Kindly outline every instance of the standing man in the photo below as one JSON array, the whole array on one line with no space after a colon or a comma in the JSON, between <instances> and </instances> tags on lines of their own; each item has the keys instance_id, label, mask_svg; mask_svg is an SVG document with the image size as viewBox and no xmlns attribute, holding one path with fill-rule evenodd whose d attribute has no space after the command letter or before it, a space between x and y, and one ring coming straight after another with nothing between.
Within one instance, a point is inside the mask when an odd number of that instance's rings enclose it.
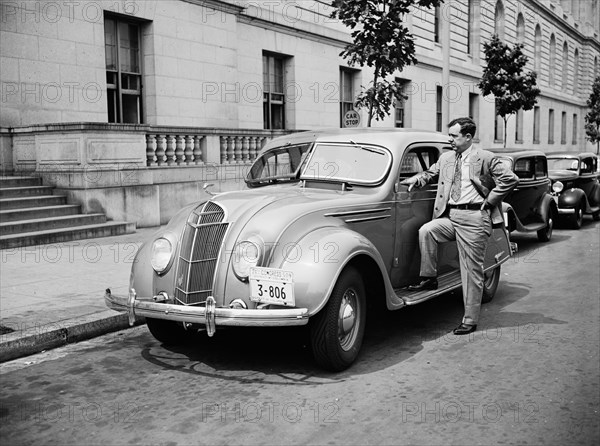
<instances>
[{"instance_id":1,"label":"standing man","mask_svg":"<svg viewBox=\"0 0 600 446\"><path fill-rule=\"evenodd\" d=\"M465 313L461 324L452 332L456 335L465 335L476 330L479 316L483 290L484 274L483 267L488 240L492 230L492 223L502 222L502 215L498 207L503 199L518 184L518 178L507 165L490 152L478 148L472 143L476 130L476 125L471 118L456 118L448 125L453 151L443 153L438 161L427 170L403 181L410 191L414 186L421 187L429 183L438 181L438 185L432 220L421 227L419 231L419 242L421 254L420 281L407 288L412 291L419 291L425 289L437 289L437 252L438 244L456 240L459 254Z\"/></svg>"}]
</instances>

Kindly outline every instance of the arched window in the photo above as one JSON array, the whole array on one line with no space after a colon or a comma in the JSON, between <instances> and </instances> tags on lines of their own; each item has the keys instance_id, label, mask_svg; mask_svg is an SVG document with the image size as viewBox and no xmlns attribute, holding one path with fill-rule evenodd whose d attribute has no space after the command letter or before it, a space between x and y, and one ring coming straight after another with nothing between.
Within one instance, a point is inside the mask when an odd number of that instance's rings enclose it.
<instances>
[{"instance_id":1,"label":"arched window","mask_svg":"<svg viewBox=\"0 0 600 446\"><path fill-rule=\"evenodd\" d=\"M569 65L569 60L568 43L565 41L563 45L562 64L562 90L565 91L567 90L568 79Z\"/></svg>"},{"instance_id":2,"label":"arched window","mask_svg":"<svg viewBox=\"0 0 600 446\"><path fill-rule=\"evenodd\" d=\"M556 39L554 34L552 34L550 39L549 56L549 65L548 69L549 77L549 86L554 88L555 82L555 77L556 55Z\"/></svg>"},{"instance_id":3,"label":"arched window","mask_svg":"<svg viewBox=\"0 0 600 446\"><path fill-rule=\"evenodd\" d=\"M525 43L525 21L523 16L524 15L520 13L518 14L517 23L517 43Z\"/></svg>"},{"instance_id":4,"label":"arched window","mask_svg":"<svg viewBox=\"0 0 600 446\"><path fill-rule=\"evenodd\" d=\"M534 72L535 70L540 77L541 61L541 55L542 37L541 28L539 24L535 27L534 48Z\"/></svg>"},{"instance_id":5,"label":"arched window","mask_svg":"<svg viewBox=\"0 0 600 446\"><path fill-rule=\"evenodd\" d=\"M579 53L577 49L576 48L574 53L573 74L573 91L574 95L578 95L579 83Z\"/></svg>"},{"instance_id":6,"label":"arched window","mask_svg":"<svg viewBox=\"0 0 600 446\"><path fill-rule=\"evenodd\" d=\"M505 22L504 13L504 7L502 1L498 0L496 4L495 13L495 24L494 33L497 34L500 40L504 40L504 20Z\"/></svg>"}]
</instances>

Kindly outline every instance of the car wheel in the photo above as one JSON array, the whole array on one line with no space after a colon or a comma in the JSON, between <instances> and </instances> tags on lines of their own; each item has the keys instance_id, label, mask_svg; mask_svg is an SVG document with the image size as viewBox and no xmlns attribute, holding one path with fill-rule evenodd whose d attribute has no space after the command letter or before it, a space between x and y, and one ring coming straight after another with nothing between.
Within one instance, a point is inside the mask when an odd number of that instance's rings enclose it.
<instances>
[{"instance_id":1,"label":"car wheel","mask_svg":"<svg viewBox=\"0 0 600 446\"><path fill-rule=\"evenodd\" d=\"M317 363L325 369L337 372L348 368L355 360L362 344L366 322L366 302L364 284L360 274L354 267L344 269L338 280L325 307L312 319L310 329L311 343L314 357Z\"/></svg>"},{"instance_id":2,"label":"car wheel","mask_svg":"<svg viewBox=\"0 0 600 446\"><path fill-rule=\"evenodd\" d=\"M592 213L592 217L594 221L599 221L600 219L600 211L599 211Z\"/></svg>"},{"instance_id":3,"label":"car wheel","mask_svg":"<svg viewBox=\"0 0 600 446\"><path fill-rule=\"evenodd\" d=\"M554 222L554 214L552 210L553 209L549 209L545 227L537 231L537 236L539 241L543 242L547 242L551 240L553 230Z\"/></svg>"},{"instance_id":4,"label":"car wheel","mask_svg":"<svg viewBox=\"0 0 600 446\"><path fill-rule=\"evenodd\" d=\"M483 288L482 303L488 303L492 301L495 295L496 291L498 287L500 276L501 266L497 266L497 267L484 273L484 281Z\"/></svg>"},{"instance_id":5,"label":"car wheel","mask_svg":"<svg viewBox=\"0 0 600 446\"><path fill-rule=\"evenodd\" d=\"M150 318L146 318L146 322L149 330L153 337L163 344L168 345L182 344L189 333L184 329L182 323L174 321L168 320Z\"/></svg>"},{"instance_id":6,"label":"car wheel","mask_svg":"<svg viewBox=\"0 0 600 446\"><path fill-rule=\"evenodd\" d=\"M581 205L582 204L579 204L575 206L574 213L570 218L571 227L574 229L579 229L582 227L583 219L583 209Z\"/></svg>"}]
</instances>

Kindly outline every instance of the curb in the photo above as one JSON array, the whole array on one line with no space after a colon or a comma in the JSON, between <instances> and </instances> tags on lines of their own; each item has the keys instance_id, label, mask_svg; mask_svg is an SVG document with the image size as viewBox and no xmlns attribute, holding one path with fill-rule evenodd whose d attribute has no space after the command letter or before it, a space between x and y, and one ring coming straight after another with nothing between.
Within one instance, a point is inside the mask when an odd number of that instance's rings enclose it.
<instances>
[{"instance_id":1,"label":"curb","mask_svg":"<svg viewBox=\"0 0 600 446\"><path fill-rule=\"evenodd\" d=\"M102 312L89 315L76 319L71 319L57 322L38 327L6 334L0 336L0 363L35 354L42 351L89 339L113 332L129 328L128 315L124 313L116 313L112 310L107 310ZM141 325L146 321L142 318L133 325Z\"/></svg>"}]
</instances>

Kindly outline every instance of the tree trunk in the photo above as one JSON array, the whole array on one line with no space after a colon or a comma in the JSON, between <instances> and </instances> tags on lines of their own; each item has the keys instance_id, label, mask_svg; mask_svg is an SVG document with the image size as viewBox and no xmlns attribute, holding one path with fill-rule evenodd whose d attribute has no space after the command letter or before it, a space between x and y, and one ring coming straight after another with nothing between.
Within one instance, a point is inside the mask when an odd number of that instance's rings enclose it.
<instances>
[{"instance_id":1,"label":"tree trunk","mask_svg":"<svg viewBox=\"0 0 600 446\"><path fill-rule=\"evenodd\" d=\"M378 80L379 75L378 74L379 70L378 66L375 70L374 74L373 85L373 92L375 93L369 102L369 107L368 120L367 127L371 127L371 124L373 115L374 101L376 96L375 95L377 91L376 88Z\"/></svg>"},{"instance_id":2,"label":"tree trunk","mask_svg":"<svg viewBox=\"0 0 600 446\"><path fill-rule=\"evenodd\" d=\"M503 147L506 148L507 134L507 126L508 116L503 116L504 126L503 140L504 144Z\"/></svg>"}]
</instances>

